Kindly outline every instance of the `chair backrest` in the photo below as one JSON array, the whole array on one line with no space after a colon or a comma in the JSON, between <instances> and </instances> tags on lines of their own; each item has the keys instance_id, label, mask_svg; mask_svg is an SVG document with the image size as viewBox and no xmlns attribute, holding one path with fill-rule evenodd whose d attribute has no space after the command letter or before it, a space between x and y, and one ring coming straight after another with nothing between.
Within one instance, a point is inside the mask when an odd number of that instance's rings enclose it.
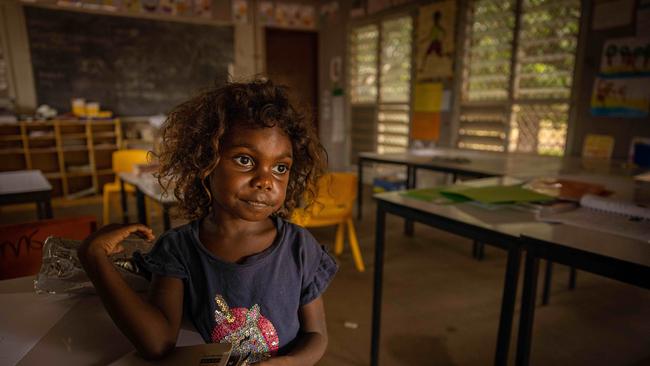
<instances>
[{"instance_id":1,"label":"chair backrest","mask_svg":"<svg viewBox=\"0 0 650 366\"><path fill-rule=\"evenodd\" d=\"M40 269L42 258L42 249L45 239L50 236L56 236L71 239L82 240L97 229L95 216L83 216L81 217L41 220L32 222L10 225L0 226L0 280L25 276L37 273Z\"/></svg>"},{"instance_id":2,"label":"chair backrest","mask_svg":"<svg viewBox=\"0 0 650 366\"><path fill-rule=\"evenodd\" d=\"M132 172L136 164L144 164L148 163L148 150L132 149L128 149L126 150L118 150L112 153L112 168L115 173Z\"/></svg>"},{"instance_id":3,"label":"chair backrest","mask_svg":"<svg viewBox=\"0 0 650 366\"><path fill-rule=\"evenodd\" d=\"M614 145L614 138L608 135L588 134L585 138L582 151L582 156L587 158L610 159L612 156Z\"/></svg>"},{"instance_id":4,"label":"chair backrest","mask_svg":"<svg viewBox=\"0 0 650 366\"><path fill-rule=\"evenodd\" d=\"M319 180L316 201L322 203L346 204L355 202L357 192L357 176L351 173L337 172L324 174Z\"/></svg>"}]
</instances>

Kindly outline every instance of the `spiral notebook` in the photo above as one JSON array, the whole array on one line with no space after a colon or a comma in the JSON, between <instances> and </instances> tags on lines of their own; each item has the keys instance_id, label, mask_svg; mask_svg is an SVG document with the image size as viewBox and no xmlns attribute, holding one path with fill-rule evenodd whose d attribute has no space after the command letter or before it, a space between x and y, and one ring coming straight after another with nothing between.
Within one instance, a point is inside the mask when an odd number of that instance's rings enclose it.
<instances>
[{"instance_id":1,"label":"spiral notebook","mask_svg":"<svg viewBox=\"0 0 650 366\"><path fill-rule=\"evenodd\" d=\"M538 220L548 222L561 223L632 238L646 242L650 242L650 208L642 207L631 202L627 202L611 198L603 197L592 195L584 195L580 201L580 207L570 211L551 213L540 212Z\"/></svg>"}]
</instances>

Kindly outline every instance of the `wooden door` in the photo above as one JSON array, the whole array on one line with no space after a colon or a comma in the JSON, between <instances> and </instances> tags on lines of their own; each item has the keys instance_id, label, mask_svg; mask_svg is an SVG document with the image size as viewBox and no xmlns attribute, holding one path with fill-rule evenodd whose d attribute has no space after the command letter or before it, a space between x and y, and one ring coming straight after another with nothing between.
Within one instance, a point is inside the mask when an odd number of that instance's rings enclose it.
<instances>
[{"instance_id":1,"label":"wooden door","mask_svg":"<svg viewBox=\"0 0 650 366\"><path fill-rule=\"evenodd\" d=\"M318 38L316 32L275 29L267 28L265 33L266 45L266 75L277 84L287 85L290 89L290 97L295 106L303 109L307 117L312 120L318 130L317 98L318 94Z\"/></svg>"}]
</instances>

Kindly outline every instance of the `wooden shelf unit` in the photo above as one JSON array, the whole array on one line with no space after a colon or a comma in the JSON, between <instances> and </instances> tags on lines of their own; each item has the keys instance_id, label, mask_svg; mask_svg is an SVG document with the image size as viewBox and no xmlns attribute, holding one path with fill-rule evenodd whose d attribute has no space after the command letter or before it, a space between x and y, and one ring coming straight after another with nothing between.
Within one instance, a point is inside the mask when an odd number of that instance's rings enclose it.
<instances>
[{"instance_id":1,"label":"wooden shelf unit","mask_svg":"<svg viewBox=\"0 0 650 366\"><path fill-rule=\"evenodd\" d=\"M87 194L99 193L103 184L114 179L112 168L112 152L123 147L120 119L108 120L60 120L25 122L10 124L0 124L0 171L35 169L41 170L53 186L53 195L72 198Z\"/></svg>"}]
</instances>

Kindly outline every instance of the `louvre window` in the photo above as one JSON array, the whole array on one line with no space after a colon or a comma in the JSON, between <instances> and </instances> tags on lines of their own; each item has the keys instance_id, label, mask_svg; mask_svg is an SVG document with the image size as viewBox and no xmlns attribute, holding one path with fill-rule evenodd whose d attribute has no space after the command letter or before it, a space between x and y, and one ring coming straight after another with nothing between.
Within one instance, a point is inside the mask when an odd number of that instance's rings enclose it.
<instances>
[{"instance_id":1,"label":"louvre window","mask_svg":"<svg viewBox=\"0 0 650 366\"><path fill-rule=\"evenodd\" d=\"M411 66L413 25L411 16L406 16L387 20L375 24L352 29L349 39L349 73L352 133L352 158L355 162L357 154L362 151L376 151L381 153L404 152L409 144Z\"/></svg>"},{"instance_id":2,"label":"louvre window","mask_svg":"<svg viewBox=\"0 0 650 366\"><path fill-rule=\"evenodd\" d=\"M564 153L578 34L580 13L580 0L475 0L470 3L466 31L461 109L458 137L458 147L484 150L522 152L553 155L560 155Z\"/></svg>"}]
</instances>

